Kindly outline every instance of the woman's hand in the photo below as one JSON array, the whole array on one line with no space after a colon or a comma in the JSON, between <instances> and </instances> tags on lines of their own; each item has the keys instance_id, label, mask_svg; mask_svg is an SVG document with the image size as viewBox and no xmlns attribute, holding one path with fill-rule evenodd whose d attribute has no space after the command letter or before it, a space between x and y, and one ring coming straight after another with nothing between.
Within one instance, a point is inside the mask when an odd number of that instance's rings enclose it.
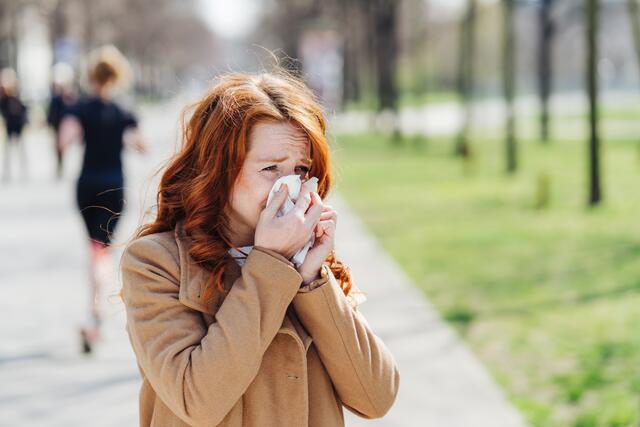
<instances>
[{"instance_id":1,"label":"woman's hand","mask_svg":"<svg viewBox=\"0 0 640 427\"><path fill-rule=\"evenodd\" d=\"M337 220L337 214L331 206L323 205L320 220L315 229L315 241L313 246L307 254L304 261L298 270L302 277L305 284L311 283L315 279L319 278L321 268L323 263L334 249L335 243L335 235Z\"/></svg>"},{"instance_id":2,"label":"woman's hand","mask_svg":"<svg viewBox=\"0 0 640 427\"><path fill-rule=\"evenodd\" d=\"M62 153L70 145L74 142L81 141L83 137L83 130L79 120L75 116L67 115L62 119L59 130L58 144L58 148Z\"/></svg>"},{"instance_id":3,"label":"woman's hand","mask_svg":"<svg viewBox=\"0 0 640 427\"><path fill-rule=\"evenodd\" d=\"M147 154L147 145L145 139L138 127L129 129L124 133L123 138L124 142L126 146L131 148L141 154Z\"/></svg>"},{"instance_id":4,"label":"woman's hand","mask_svg":"<svg viewBox=\"0 0 640 427\"><path fill-rule=\"evenodd\" d=\"M303 247L310 239L321 217L323 204L319 196L315 193L306 192L299 197L293 209L283 216L277 217L276 215L287 197L288 191L287 184L283 184L270 203L261 213L255 232L254 245L275 251L289 259Z\"/></svg>"}]
</instances>

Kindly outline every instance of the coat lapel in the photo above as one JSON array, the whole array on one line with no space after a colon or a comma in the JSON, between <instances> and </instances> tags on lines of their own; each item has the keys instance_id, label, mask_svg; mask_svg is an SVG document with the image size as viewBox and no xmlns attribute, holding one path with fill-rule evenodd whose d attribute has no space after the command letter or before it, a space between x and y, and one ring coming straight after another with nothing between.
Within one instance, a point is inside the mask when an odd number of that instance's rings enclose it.
<instances>
[{"instance_id":1,"label":"coat lapel","mask_svg":"<svg viewBox=\"0 0 640 427\"><path fill-rule=\"evenodd\" d=\"M181 222L176 226L175 233L175 237L178 247L180 267L180 278L179 301L187 307L206 313L213 315L216 310L213 297L209 303L205 302L204 293L206 282L205 271L193 263L189 255L190 242L188 237L185 235Z\"/></svg>"},{"instance_id":2,"label":"coat lapel","mask_svg":"<svg viewBox=\"0 0 640 427\"><path fill-rule=\"evenodd\" d=\"M179 301L186 306L195 310L214 316L224 300L225 292L218 290L208 302L204 299L209 273L192 261L189 255L190 239L185 233L182 223L178 223L175 230L175 237L178 247L180 267L180 278ZM288 334L300 341L306 352L313 340L299 321L292 306L289 306L278 333ZM224 275L224 288L229 291L235 281L241 275L241 270L237 263L231 261L228 265Z\"/></svg>"}]
</instances>

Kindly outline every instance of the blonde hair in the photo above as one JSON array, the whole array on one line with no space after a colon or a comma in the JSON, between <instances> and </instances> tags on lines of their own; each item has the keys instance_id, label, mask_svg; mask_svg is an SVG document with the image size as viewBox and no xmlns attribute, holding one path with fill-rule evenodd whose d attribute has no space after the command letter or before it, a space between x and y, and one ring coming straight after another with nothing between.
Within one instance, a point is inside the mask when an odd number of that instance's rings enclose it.
<instances>
[{"instance_id":1,"label":"blonde hair","mask_svg":"<svg viewBox=\"0 0 640 427\"><path fill-rule=\"evenodd\" d=\"M129 85L131 78L131 71L129 63L123 54L114 45L106 45L95 50L89 55L88 76L89 82L101 88L108 85L123 87Z\"/></svg>"}]
</instances>

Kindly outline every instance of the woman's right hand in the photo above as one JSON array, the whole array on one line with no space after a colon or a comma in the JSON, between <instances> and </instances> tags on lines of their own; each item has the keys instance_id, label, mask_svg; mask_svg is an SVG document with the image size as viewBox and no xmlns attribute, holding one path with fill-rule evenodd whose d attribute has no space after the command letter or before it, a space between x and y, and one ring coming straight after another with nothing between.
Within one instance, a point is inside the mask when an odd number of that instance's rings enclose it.
<instances>
[{"instance_id":1,"label":"woman's right hand","mask_svg":"<svg viewBox=\"0 0 640 427\"><path fill-rule=\"evenodd\" d=\"M275 196L261 213L255 232L254 245L275 251L288 259L292 258L310 239L319 220L322 212L322 202L318 194L314 192L303 192L295 203L295 207L281 218L276 216L287 197L288 191L286 184L282 184Z\"/></svg>"}]
</instances>

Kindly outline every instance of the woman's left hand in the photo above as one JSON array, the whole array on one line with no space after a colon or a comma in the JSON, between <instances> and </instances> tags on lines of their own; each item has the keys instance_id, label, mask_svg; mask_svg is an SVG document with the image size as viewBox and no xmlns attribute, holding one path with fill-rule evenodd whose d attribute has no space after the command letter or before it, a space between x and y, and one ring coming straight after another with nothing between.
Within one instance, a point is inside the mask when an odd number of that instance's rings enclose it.
<instances>
[{"instance_id":1,"label":"woman's left hand","mask_svg":"<svg viewBox=\"0 0 640 427\"><path fill-rule=\"evenodd\" d=\"M334 249L335 243L335 235L337 219L337 212L330 206L324 205L322 209L322 213L319 221L315 228L315 242L308 252L303 263L298 269L303 279L305 285L320 277L320 270L323 263Z\"/></svg>"}]
</instances>

